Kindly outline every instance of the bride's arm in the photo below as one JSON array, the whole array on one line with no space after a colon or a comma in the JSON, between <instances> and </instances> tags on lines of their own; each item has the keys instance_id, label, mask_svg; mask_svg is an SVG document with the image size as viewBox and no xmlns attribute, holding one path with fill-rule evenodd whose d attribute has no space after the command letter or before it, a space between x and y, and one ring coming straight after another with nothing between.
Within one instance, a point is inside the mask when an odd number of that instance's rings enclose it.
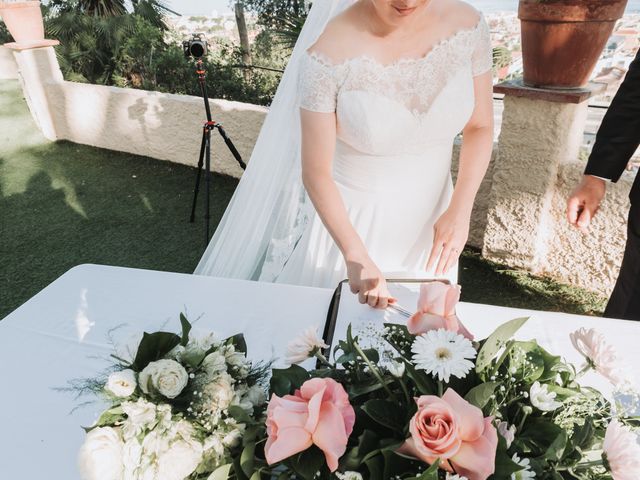
<instances>
[{"instance_id":1,"label":"bride's arm","mask_svg":"<svg viewBox=\"0 0 640 480\"><path fill-rule=\"evenodd\" d=\"M347 265L350 286L353 293L358 293L360 302L386 309L389 296L382 274L369 257L365 245L350 221L342 198L332 175L332 163L336 141L336 112L327 113L310 111L300 108L301 134L302 179L306 190L319 216L340 250Z\"/></svg>"},{"instance_id":2,"label":"bride's arm","mask_svg":"<svg viewBox=\"0 0 640 480\"><path fill-rule=\"evenodd\" d=\"M427 265L428 269L437 263L435 275L443 275L456 262L468 239L470 219L475 198L489 164L493 147L494 125L492 76L490 70L474 78L475 107L471 117L463 130L463 138L461 147L457 180L450 205L434 226L434 242Z\"/></svg>"}]
</instances>

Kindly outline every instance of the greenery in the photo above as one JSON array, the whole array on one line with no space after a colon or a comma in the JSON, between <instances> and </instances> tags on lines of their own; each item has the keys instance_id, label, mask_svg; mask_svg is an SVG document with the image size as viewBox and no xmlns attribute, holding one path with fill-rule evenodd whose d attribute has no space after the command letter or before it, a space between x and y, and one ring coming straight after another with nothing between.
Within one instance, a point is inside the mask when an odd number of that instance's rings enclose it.
<instances>
[{"instance_id":1,"label":"greenery","mask_svg":"<svg viewBox=\"0 0 640 480\"><path fill-rule=\"evenodd\" d=\"M0 19L0 44L8 43L13 41L13 39L8 30L5 24Z\"/></svg>"},{"instance_id":2,"label":"greenery","mask_svg":"<svg viewBox=\"0 0 640 480\"><path fill-rule=\"evenodd\" d=\"M0 80L0 255L4 259L0 269L0 318L5 316L68 270L78 264L93 263L189 273L193 271L203 251L203 227L200 210L196 224L187 223L196 171L190 167L133 155L64 142L51 143L44 139L31 118L17 81ZM466 250L461 258L460 279L464 301L544 310L562 311L583 314L601 314L605 299L595 294L485 261L477 252ZM237 179L215 174L212 201L212 229L217 224L237 184Z\"/></svg>"}]
</instances>

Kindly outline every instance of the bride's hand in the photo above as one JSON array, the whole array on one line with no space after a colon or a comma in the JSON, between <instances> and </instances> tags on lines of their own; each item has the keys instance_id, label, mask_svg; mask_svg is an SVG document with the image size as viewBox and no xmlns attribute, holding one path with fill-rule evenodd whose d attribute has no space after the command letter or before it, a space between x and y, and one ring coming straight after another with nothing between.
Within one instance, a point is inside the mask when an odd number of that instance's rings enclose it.
<instances>
[{"instance_id":1,"label":"bride's hand","mask_svg":"<svg viewBox=\"0 0 640 480\"><path fill-rule=\"evenodd\" d=\"M435 276L441 276L448 272L458 259L467 241L469 233L470 213L461 209L450 206L440 217L434 225L434 240L433 244L426 267L428 271L436 264Z\"/></svg>"},{"instance_id":2,"label":"bride's hand","mask_svg":"<svg viewBox=\"0 0 640 480\"><path fill-rule=\"evenodd\" d=\"M387 308L388 304L396 301L396 299L390 296L385 279L381 272L372 260L366 254L346 255L345 260L347 267L347 273L351 292L358 295L359 302L362 304L366 303L375 308L383 309Z\"/></svg>"}]
</instances>

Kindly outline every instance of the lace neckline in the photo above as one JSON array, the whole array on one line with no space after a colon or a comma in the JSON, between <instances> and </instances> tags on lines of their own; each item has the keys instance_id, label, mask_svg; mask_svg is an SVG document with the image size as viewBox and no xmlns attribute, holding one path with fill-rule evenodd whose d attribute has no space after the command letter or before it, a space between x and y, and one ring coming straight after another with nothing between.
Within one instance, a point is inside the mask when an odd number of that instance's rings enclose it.
<instances>
[{"instance_id":1,"label":"lace neckline","mask_svg":"<svg viewBox=\"0 0 640 480\"><path fill-rule=\"evenodd\" d=\"M318 52L305 49L303 53L327 67L342 67L351 63L359 61L363 61L371 63L383 69L391 69L402 65L426 62L433 54L454 41L459 38L472 35L483 25L484 15L481 11L479 19L474 26L459 29L454 33L434 43L434 44L426 54L418 57L401 57L389 63L382 63L374 57L366 53L361 54L344 60L340 62L334 63L326 56Z\"/></svg>"}]
</instances>

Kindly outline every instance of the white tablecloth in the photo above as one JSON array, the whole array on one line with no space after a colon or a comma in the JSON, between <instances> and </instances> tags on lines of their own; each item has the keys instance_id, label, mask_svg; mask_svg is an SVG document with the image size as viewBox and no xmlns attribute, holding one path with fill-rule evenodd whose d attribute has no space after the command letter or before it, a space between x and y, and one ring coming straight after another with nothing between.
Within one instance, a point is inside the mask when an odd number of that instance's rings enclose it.
<instances>
[{"instance_id":1,"label":"white tablecloth","mask_svg":"<svg viewBox=\"0 0 640 480\"><path fill-rule=\"evenodd\" d=\"M99 404L77 408L82 402L71 393L55 389L67 386L69 380L94 376L110 364L108 357L113 350L108 338L123 339L135 332L159 330L179 331L178 313L185 312L196 329L215 330L221 337L243 332L246 337L250 354L254 358L270 359L283 355L287 343L309 325L323 325L333 290L234 280L97 265L82 265L72 269L0 322L0 378L2 382L0 401L0 479L23 480L50 478L69 480L78 478L75 465L76 454L85 434L80 425L90 425L99 414ZM640 339L640 324L553 313L531 312L515 309L461 303L458 314L479 339L484 337L503 321L525 315L532 315L534 319L520 331L519 338L535 338L553 352L574 361L580 360L569 344L568 333L581 326L596 327L605 332L631 364L636 365L640 357L636 344Z\"/></svg>"}]
</instances>

